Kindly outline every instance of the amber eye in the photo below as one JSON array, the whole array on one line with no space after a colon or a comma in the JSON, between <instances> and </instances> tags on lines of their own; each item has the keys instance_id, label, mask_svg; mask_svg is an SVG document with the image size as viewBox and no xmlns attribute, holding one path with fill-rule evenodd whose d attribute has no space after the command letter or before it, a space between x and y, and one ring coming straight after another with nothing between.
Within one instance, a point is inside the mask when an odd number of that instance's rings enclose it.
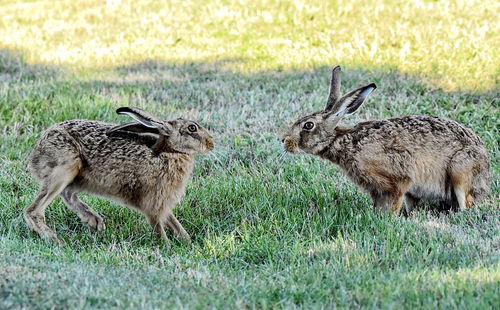
<instances>
[{"instance_id":1,"label":"amber eye","mask_svg":"<svg viewBox=\"0 0 500 310\"><path fill-rule=\"evenodd\" d=\"M188 130L191 132L196 132L197 130L197 126L193 124L192 124L188 126Z\"/></svg>"},{"instance_id":2,"label":"amber eye","mask_svg":"<svg viewBox=\"0 0 500 310\"><path fill-rule=\"evenodd\" d=\"M312 122L306 122L303 127L304 129L308 129L309 130L313 128L314 127L314 123Z\"/></svg>"}]
</instances>

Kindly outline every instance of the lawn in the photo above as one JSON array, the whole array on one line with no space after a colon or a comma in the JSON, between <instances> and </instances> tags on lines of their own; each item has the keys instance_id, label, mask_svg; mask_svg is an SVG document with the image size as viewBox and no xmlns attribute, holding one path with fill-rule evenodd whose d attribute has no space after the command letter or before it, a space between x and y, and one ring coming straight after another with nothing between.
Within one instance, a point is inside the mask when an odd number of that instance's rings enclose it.
<instances>
[{"instance_id":1,"label":"lawn","mask_svg":"<svg viewBox=\"0 0 500 310\"><path fill-rule=\"evenodd\" d=\"M500 302L500 151L499 142L500 104L500 2L480 0L446 1L268 1L262 0L218 1L6 1L0 2L0 309L165 308L291 308L498 309ZM115 108L128 105L140 107L168 119L181 116L197 120L211 130L217 142L214 152L198 157L194 175L175 214L193 238L193 246L187 246L168 233L169 242L160 242L141 215L103 199L84 195L83 199L104 217L106 230L100 233L89 231L58 197L47 210L47 222L68 246L62 247L46 242L27 229L21 212L36 196L38 185L26 170L27 153L42 131L55 122L79 118L122 123L130 119L115 114ZM489 200L465 212L448 214L421 209L404 219L372 210L370 198L356 189L335 165L310 156L281 156L280 134L295 118L325 107L331 68L337 63L343 66L343 92L375 81L378 87L361 110L343 123L413 114L434 114L457 120L480 134L490 151L494 178Z\"/></svg>"}]
</instances>

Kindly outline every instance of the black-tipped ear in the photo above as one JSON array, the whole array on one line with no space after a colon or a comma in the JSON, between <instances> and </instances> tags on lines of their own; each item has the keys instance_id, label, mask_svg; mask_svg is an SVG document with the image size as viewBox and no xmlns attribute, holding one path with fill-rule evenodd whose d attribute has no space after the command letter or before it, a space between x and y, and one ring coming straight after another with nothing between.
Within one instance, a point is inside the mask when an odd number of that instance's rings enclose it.
<instances>
[{"instance_id":1,"label":"black-tipped ear","mask_svg":"<svg viewBox=\"0 0 500 310\"><path fill-rule=\"evenodd\" d=\"M133 107L121 107L116 110L116 113L121 114L129 115L130 116L145 126L152 128L157 128L161 127L162 122L156 118L156 117L149 113L139 108Z\"/></svg>"},{"instance_id":2,"label":"black-tipped ear","mask_svg":"<svg viewBox=\"0 0 500 310\"><path fill-rule=\"evenodd\" d=\"M149 127L137 122L131 122L123 124L110 128L106 133L108 136L112 136L116 134L124 134L129 133L142 134L146 133L159 135L160 134L158 129Z\"/></svg>"},{"instance_id":3,"label":"black-tipped ear","mask_svg":"<svg viewBox=\"0 0 500 310\"><path fill-rule=\"evenodd\" d=\"M332 71L331 83L329 96L327 102L327 107L326 105L325 111L331 110L333 108L340 98L341 92L340 94L341 78L341 68L340 66L336 66Z\"/></svg>"},{"instance_id":4,"label":"black-tipped ear","mask_svg":"<svg viewBox=\"0 0 500 310\"><path fill-rule=\"evenodd\" d=\"M151 128L137 122L128 123L116 126L110 129L106 132L107 136L112 137L119 137L129 139L146 145L151 148L154 154L157 155L162 152L165 147L166 143L166 136L160 133L159 129L155 128Z\"/></svg>"},{"instance_id":5,"label":"black-tipped ear","mask_svg":"<svg viewBox=\"0 0 500 310\"><path fill-rule=\"evenodd\" d=\"M357 89L345 95L339 100L338 105L338 109L335 114L339 116L349 115L353 113L358 110L365 100L373 90L377 88L375 84L373 83L366 86Z\"/></svg>"}]
</instances>

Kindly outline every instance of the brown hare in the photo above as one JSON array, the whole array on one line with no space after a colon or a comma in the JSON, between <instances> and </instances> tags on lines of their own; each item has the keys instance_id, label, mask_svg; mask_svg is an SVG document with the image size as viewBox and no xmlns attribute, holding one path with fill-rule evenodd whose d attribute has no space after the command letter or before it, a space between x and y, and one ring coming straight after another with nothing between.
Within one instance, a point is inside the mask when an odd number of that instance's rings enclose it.
<instances>
[{"instance_id":1,"label":"brown hare","mask_svg":"<svg viewBox=\"0 0 500 310\"><path fill-rule=\"evenodd\" d=\"M342 118L355 112L376 87L373 83L340 96L340 75L341 69L338 65L333 70L329 97L325 109L301 118L292 125L283 137L285 150L293 153L300 151L319 156L338 165L352 181L371 196L374 206L384 208L395 214L399 214L404 200L406 214L410 213L420 199L437 200L455 209L464 210L488 196L491 176L488 152L482 140L471 130L452 120L430 115L414 116L362 122L353 127L342 127L338 125Z\"/></svg>"},{"instance_id":2,"label":"brown hare","mask_svg":"<svg viewBox=\"0 0 500 310\"><path fill-rule=\"evenodd\" d=\"M138 121L121 125L88 120L71 120L62 122L47 129L32 150L29 167L40 183L40 191L30 206L25 209L24 216L28 226L40 235L49 238L62 245L64 244L45 223L45 209L58 194L68 207L76 213L82 221L95 230L100 231L104 229L103 218L77 197L79 192L85 192L108 198L141 212L160 237L166 239L164 228L165 223L171 228L176 236L189 242L189 236L172 212L176 204L181 201L194 166L194 155L212 150L214 146L213 138L205 129L196 122L180 118L169 121L161 120L139 108L122 107L116 110L120 114L126 114Z\"/></svg>"}]
</instances>

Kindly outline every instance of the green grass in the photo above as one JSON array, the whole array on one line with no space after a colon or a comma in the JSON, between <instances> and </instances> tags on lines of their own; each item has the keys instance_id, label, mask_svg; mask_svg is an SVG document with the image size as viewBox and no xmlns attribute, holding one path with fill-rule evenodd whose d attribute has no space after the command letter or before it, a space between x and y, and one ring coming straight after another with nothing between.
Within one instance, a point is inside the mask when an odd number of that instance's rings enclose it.
<instances>
[{"instance_id":1,"label":"green grass","mask_svg":"<svg viewBox=\"0 0 500 310\"><path fill-rule=\"evenodd\" d=\"M499 113L500 77L499 3L492 1L237 1L170 1L162 6L154 1L52 1L7 1L0 3L0 308L60 309L65 308L392 308L495 309L500 303ZM141 215L103 199L84 195L84 199L105 217L106 231L98 233L88 231L58 198L47 210L47 222L68 245L62 248L43 241L27 229L21 213L36 195L37 184L26 171L26 154L42 131L55 122L76 118L121 122L128 121L113 111L123 105L139 106L167 118L182 116L198 120L212 131L218 143L213 153L199 157L192 181L176 214L194 240L190 248L169 235L170 241L161 244ZM491 154L494 182L489 200L467 212L446 214L420 210L408 218L398 218L371 210L369 198L354 187L334 165L311 156L280 157L279 133L298 116L320 109L325 105L331 66L343 64L343 91L374 81L379 86L360 112L345 123L411 114L434 114L452 118L470 127L484 139Z\"/></svg>"}]
</instances>

